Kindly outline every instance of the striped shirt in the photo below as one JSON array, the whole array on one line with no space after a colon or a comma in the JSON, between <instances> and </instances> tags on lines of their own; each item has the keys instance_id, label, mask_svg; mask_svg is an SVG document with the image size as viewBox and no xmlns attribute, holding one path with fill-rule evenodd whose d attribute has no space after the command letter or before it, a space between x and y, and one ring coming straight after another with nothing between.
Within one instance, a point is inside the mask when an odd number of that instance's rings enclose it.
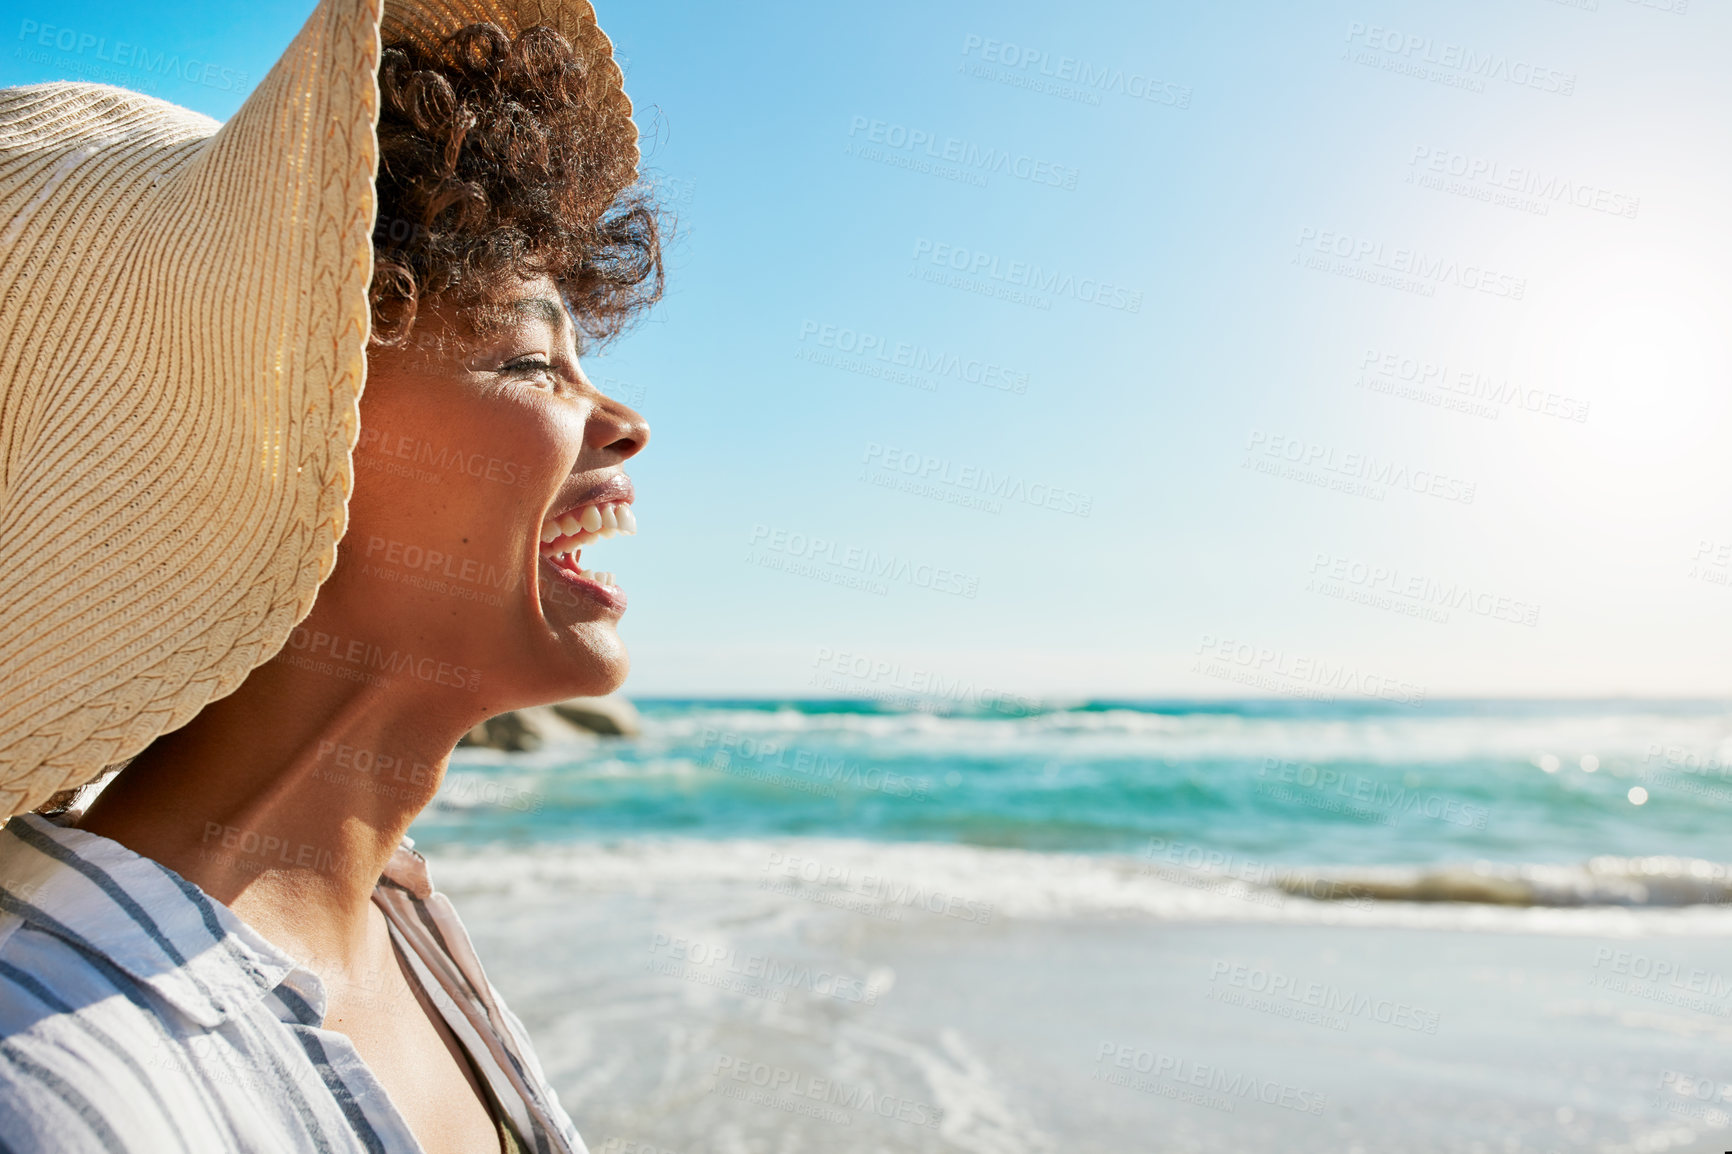
<instances>
[{"instance_id":1,"label":"striped shirt","mask_svg":"<svg viewBox=\"0 0 1732 1154\"><path fill-rule=\"evenodd\" d=\"M26 813L0 827L0 1154L311 1152L319 1154L421 1154L420 1145L346 1035L322 1028L327 1000L320 979L178 874L112 840ZM523 1027L488 982L450 902L431 887L425 861L404 839L373 893L397 945L520 1137L525 1153L588 1154L542 1071Z\"/></svg>"}]
</instances>

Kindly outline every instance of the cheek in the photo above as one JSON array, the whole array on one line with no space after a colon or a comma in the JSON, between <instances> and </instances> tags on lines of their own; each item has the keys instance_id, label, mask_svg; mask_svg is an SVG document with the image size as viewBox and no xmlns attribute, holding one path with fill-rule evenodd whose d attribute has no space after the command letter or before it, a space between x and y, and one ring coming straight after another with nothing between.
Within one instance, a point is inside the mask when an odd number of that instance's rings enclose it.
<instances>
[{"instance_id":1,"label":"cheek","mask_svg":"<svg viewBox=\"0 0 1732 1154\"><path fill-rule=\"evenodd\" d=\"M513 391L486 393L445 385L431 385L423 390L387 389L362 400L362 430L355 453L356 481L350 513L355 527L366 534L369 555L396 541L466 545L466 551L488 551L534 529L541 512L569 471L582 429L551 403Z\"/></svg>"},{"instance_id":2,"label":"cheek","mask_svg":"<svg viewBox=\"0 0 1732 1154\"><path fill-rule=\"evenodd\" d=\"M363 427L359 449L384 462L392 475L405 476L401 466L410 466L417 472L408 478L433 488L450 482L478 481L504 495L517 491L551 491L564 477L582 429L548 399L516 391L485 392L447 387L430 389L421 397L405 397L399 389L363 409Z\"/></svg>"},{"instance_id":3,"label":"cheek","mask_svg":"<svg viewBox=\"0 0 1732 1154\"><path fill-rule=\"evenodd\" d=\"M566 478L575 461L582 428L550 398L537 393L511 391L489 396L468 396L452 407L450 431L453 440L464 447L462 459L449 465L477 489L495 510L530 505L536 518Z\"/></svg>"}]
</instances>

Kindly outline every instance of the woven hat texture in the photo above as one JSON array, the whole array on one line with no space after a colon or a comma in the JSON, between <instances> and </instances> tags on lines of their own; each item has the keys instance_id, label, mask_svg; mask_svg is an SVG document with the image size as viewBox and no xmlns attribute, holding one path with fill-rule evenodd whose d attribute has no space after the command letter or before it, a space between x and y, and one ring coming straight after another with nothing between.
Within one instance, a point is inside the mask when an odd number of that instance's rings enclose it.
<instances>
[{"instance_id":1,"label":"woven hat texture","mask_svg":"<svg viewBox=\"0 0 1732 1154\"><path fill-rule=\"evenodd\" d=\"M332 569L345 524L368 339L380 38L433 38L483 20L511 31L546 23L608 63L610 90L622 89L609 44L587 3L323 0L284 55L226 124L149 97L98 84L51 83L0 90L0 821L99 775L229 692L282 646ZM630 101L618 90L618 112L629 118Z\"/></svg>"}]
</instances>

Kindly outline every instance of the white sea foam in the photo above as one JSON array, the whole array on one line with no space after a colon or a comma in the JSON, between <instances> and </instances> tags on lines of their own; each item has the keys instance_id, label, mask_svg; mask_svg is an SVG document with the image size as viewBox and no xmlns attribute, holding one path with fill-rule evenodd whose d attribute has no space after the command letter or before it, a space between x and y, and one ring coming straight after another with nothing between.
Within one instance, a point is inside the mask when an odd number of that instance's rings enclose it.
<instances>
[{"instance_id":1,"label":"white sea foam","mask_svg":"<svg viewBox=\"0 0 1732 1154\"><path fill-rule=\"evenodd\" d=\"M924 918L985 925L1003 919L1126 917L1178 921L1398 927L1601 936L1732 935L1732 905L1666 905L1692 884L1724 894L1726 867L1664 859L1603 859L1578 867L1343 868L1270 872L1267 866L1202 869L1154 858L1045 853L934 843L883 843L831 838L745 838L722 840L640 839L609 843L570 843L529 848L452 848L434 855L435 877L453 895L493 894L528 899L625 892L642 896L662 892L689 900L700 889L718 901L762 914L769 906L793 916L843 913L909 923ZM1345 900L1315 900L1283 891L1281 886L1302 890L1318 882ZM1651 886L1645 897L1631 887Z\"/></svg>"}]
</instances>

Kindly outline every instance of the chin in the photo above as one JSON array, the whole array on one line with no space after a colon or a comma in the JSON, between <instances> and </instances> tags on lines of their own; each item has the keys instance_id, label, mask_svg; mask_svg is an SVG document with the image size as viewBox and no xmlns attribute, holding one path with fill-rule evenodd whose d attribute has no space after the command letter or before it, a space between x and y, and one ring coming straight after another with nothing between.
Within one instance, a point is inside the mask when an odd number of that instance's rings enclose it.
<instances>
[{"instance_id":1,"label":"chin","mask_svg":"<svg viewBox=\"0 0 1732 1154\"><path fill-rule=\"evenodd\" d=\"M630 660L624 644L609 627L604 638L595 636L587 654L582 675L571 679L570 684L575 687L564 696L601 696L618 691L624 684L630 671Z\"/></svg>"},{"instance_id":2,"label":"chin","mask_svg":"<svg viewBox=\"0 0 1732 1154\"><path fill-rule=\"evenodd\" d=\"M629 672L629 662L621 661L597 681L594 688L572 696L602 696L616 692L624 686Z\"/></svg>"}]
</instances>

